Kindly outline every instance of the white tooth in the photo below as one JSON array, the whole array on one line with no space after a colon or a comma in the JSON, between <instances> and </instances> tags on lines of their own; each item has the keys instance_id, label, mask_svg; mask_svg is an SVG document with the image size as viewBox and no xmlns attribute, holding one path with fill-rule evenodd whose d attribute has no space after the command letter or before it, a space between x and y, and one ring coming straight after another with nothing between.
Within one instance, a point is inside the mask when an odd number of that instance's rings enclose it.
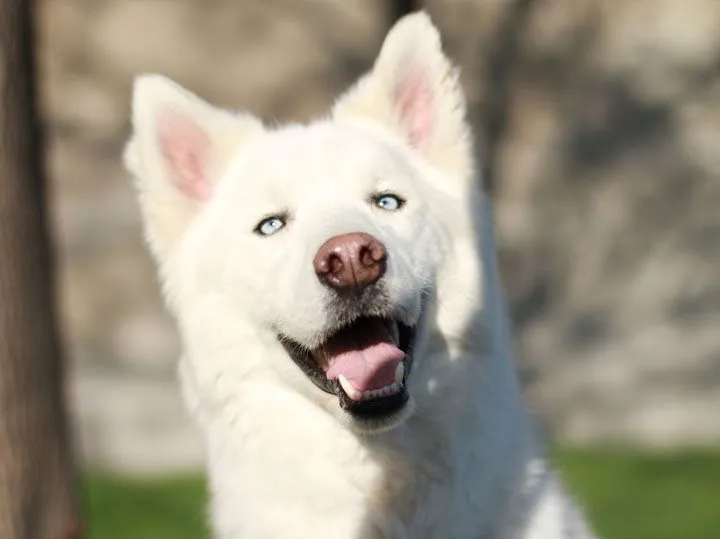
<instances>
[{"instance_id":1,"label":"white tooth","mask_svg":"<svg viewBox=\"0 0 720 539\"><path fill-rule=\"evenodd\" d=\"M393 383L390 387L391 392L394 393L398 392L401 386L397 383Z\"/></svg>"},{"instance_id":2,"label":"white tooth","mask_svg":"<svg viewBox=\"0 0 720 539\"><path fill-rule=\"evenodd\" d=\"M352 386L345 376L341 374L338 378L338 381L345 392L352 400L359 401L363 399L363 394Z\"/></svg>"},{"instance_id":3,"label":"white tooth","mask_svg":"<svg viewBox=\"0 0 720 539\"><path fill-rule=\"evenodd\" d=\"M401 384L403 381L405 371L404 366L402 362L397 365L395 373L395 384Z\"/></svg>"}]
</instances>

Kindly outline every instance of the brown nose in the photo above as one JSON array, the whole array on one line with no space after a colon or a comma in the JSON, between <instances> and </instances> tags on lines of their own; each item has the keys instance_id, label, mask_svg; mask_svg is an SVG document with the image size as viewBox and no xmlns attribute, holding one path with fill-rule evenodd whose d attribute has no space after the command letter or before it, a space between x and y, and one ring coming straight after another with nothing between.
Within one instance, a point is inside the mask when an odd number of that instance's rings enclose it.
<instances>
[{"instance_id":1,"label":"brown nose","mask_svg":"<svg viewBox=\"0 0 720 539\"><path fill-rule=\"evenodd\" d=\"M356 232L333 237L320 247L314 259L315 270L321 281L338 290L352 288L359 290L377 281L385 273L386 251L384 245L369 234Z\"/></svg>"}]
</instances>

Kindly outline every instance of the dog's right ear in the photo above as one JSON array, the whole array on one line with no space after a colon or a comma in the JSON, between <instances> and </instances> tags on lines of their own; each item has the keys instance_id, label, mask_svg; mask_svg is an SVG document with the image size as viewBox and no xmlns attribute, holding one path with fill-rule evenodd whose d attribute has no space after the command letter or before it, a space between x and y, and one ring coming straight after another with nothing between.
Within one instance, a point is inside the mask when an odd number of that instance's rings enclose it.
<instances>
[{"instance_id":1,"label":"dog's right ear","mask_svg":"<svg viewBox=\"0 0 720 539\"><path fill-rule=\"evenodd\" d=\"M197 212L212 195L215 187L231 157L241 144L264 130L261 122L252 116L234 114L214 107L170 80L158 75L144 75L135 80L132 103L132 115L133 133L124 153L125 166L136 178L147 238L156 257L162 262L168 257Z\"/></svg>"}]
</instances>

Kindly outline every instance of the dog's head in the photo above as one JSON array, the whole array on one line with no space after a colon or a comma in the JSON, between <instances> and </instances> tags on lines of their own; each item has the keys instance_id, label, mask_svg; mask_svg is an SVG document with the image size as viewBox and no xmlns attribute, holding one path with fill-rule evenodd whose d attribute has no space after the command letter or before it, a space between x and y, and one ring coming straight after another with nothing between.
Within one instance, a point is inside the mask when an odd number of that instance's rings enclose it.
<instances>
[{"instance_id":1,"label":"dog's head","mask_svg":"<svg viewBox=\"0 0 720 539\"><path fill-rule=\"evenodd\" d=\"M452 206L473 181L472 145L457 75L441 51L439 35L426 16L418 13L401 20L388 36L373 70L339 99L329 117L305 126L292 125L269 129L253 116L216 109L161 76L143 76L136 83L133 104L134 133L126 152L126 164L137 178L148 241L159 264L169 302L180 320L191 349L195 337L206 344L197 352L212 357L211 349L236 351L230 362L245 363L244 372L273 369L300 386L357 428L368 430L390 427L407 414L410 398L407 387L429 304L435 295L439 269L446 258L448 221L465 219ZM249 340L263 343L250 351L238 345Z\"/></svg>"}]
</instances>

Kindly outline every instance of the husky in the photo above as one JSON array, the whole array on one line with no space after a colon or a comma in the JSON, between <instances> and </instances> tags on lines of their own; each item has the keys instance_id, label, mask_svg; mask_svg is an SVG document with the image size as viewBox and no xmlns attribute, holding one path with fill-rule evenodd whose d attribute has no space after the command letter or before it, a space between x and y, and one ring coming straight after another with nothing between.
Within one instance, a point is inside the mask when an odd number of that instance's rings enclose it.
<instances>
[{"instance_id":1,"label":"husky","mask_svg":"<svg viewBox=\"0 0 720 539\"><path fill-rule=\"evenodd\" d=\"M184 351L178 367L182 393L205 441L213 534L217 539L590 539L592 534L546 457L543 442L522 399L511 355L510 325L496 266L490 207L482 191L458 73L443 53L439 33L423 12L400 19L388 34L372 70L340 97L326 116L307 124L269 127L253 115L217 109L161 75L138 76L133 91L133 132L125 152L125 164L135 178L147 241L156 261L166 303L177 320Z\"/></svg>"}]
</instances>

